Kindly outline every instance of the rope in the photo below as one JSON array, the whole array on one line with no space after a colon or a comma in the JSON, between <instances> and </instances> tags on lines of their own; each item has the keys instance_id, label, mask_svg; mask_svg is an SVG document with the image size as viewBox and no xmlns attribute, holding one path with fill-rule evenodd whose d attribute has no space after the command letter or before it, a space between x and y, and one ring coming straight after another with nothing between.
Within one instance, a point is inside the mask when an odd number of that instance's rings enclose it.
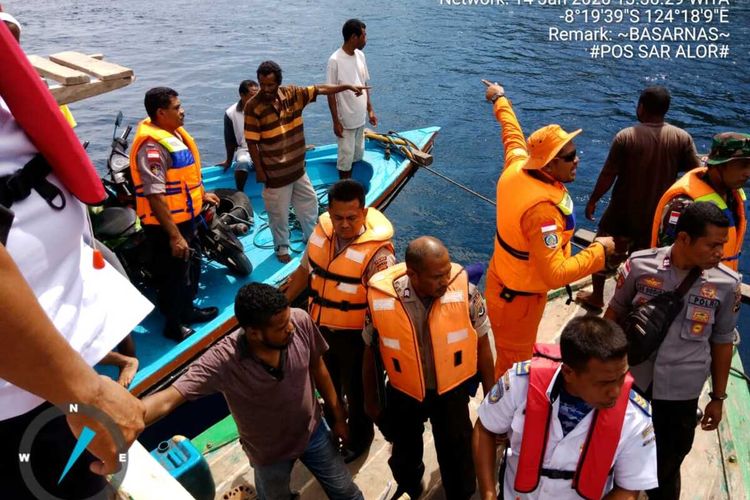
<instances>
[{"instance_id":1,"label":"rope","mask_svg":"<svg viewBox=\"0 0 750 500\"><path fill-rule=\"evenodd\" d=\"M396 151L419 167L424 169L433 174L454 185L480 199L496 207L495 201L481 194L422 163L413 155L413 150L419 150L418 146L411 141L402 136L396 132L392 131L388 131L386 135L372 133L368 133L368 137L383 142L394 145Z\"/></svg>"}]
</instances>

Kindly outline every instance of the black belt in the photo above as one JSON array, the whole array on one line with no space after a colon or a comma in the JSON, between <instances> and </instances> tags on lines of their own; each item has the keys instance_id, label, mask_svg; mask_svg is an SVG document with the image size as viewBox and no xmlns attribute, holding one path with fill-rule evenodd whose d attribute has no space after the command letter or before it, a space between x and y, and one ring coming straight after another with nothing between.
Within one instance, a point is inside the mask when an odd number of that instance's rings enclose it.
<instances>
[{"instance_id":1,"label":"black belt","mask_svg":"<svg viewBox=\"0 0 750 500\"><path fill-rule=\"evenodd\" d=\"M572 471L558 470L542 468L539 475L546 477L550 479L571 480L574 478L576 472Z\"/></svg>"},{"instance_id":2,"label":"black belt","mask_svg":"<svg viewBox=\"0 0 750 500\"><path fill-rule=\"evenodd\" d=\"M500 293L500 297L507 302L511 302L518 296L530 296L539 295L539 293L536 293L521 291L514 290L504 286Z\"/></svg>"},{"instance_id":3,"label":"black belt","mask_svg":"<svg viewBox=\"0 0 750 500\"><path fill-rule=\"evenodd\" d=\"M526 252L515 249L502 239L498 230L496 228L496 238L501 247L509 254L517 259L522 260L529 261L529 252Z\"/></svg>"},{"instance_id":4,"label":"black belt","mask_svg":"<svg viewBox=\"0 0 750 500\"><path fill-rule=\"evenodd\" d=\"M50 207L56 210L65 209L66 199L61 190L45 178L53 171L42 154L37 154L19 170L11 174L0 177L0 204L9 209L16 202L26 199L34 189L47 203ZM59 198L59 202L54 201Z\"/></svg>"}]
</instances>

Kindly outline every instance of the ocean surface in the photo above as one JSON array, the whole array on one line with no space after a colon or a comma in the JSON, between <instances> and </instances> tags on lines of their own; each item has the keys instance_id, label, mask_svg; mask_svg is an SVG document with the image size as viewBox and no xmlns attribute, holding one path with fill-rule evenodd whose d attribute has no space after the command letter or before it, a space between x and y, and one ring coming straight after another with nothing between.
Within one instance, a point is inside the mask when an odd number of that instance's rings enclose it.
<instances>
[{"instance_id":1,"label":"ocean surface","mask_svg":"<svg viewBox=\"0 0 750 500\"><path fill-rule=\"evenodd\" d=\"M290 0L283 2L224 0L201 1L5 0L3 6L23 23L22 44L28 53L43 55L65 50L104 54L108 60L133 68L138 80L128 87L72 106L81 140L91 141L89 152L100 169L104 169L115 115L121 109L131 125L144 117L143 94L154 85L176 88L186 110L186 127L196 139L205 165L223 160L222 115L227 106L237 99L237 86L242 79L255 79L257 64L270 58L281 64L285 82L301 85L324 82L327 57L342 44L341 27L347 18L358 17L367 24L368 42L365 52L372 80L372 102L380 121L379 130L400 130L435 125L443 128L435 143L433 168L494 199L494 187L501 168L502 152L499 129L486 102L481 77L502 83L527 134L548 123L558 123L567 129L584 128L576 142L581 160L576 181L570 186L580 227L596 228L583 217L583 209L616 131L634 123L638 93L650 83L668 86L673 98L667 121L689 130L701 152L707 152L714 133L730 130L750 131L750 1L715 1L716 7L692 7L699 0L661 0L661 5L645 7L659 0L577 0L583 4L605 4L597 7L575 6L576 0L545 2L562 5L540 5L540 1L410 0L351 1L345 0ZM440 238L449 246L454 260L465 263L488 260L493 245L495 208L423 170L410 182L387 211L396 228L396 250L401 255L408 240L426 233ZM608 50L628 52L623 45L633 45L633 58L592 58L588 49L598 42L550 41L550 29L610 29L616 34L644 28L690 27L692 36L716 36L718 40L689 42L691 53L677 54L678 41L670 42L670 58L638 58L638 45L656 41L625 41L613 34ZM307 108L304 115L307 143L323 145L335 141L328 108L324 97ZM699 58L701 47L713 44L729 46L725 57ZM745 274L750 268L750 252L745 252L740 265ZM602 214L607 199L600 202L597 214ZM565 14L576 19L566 25Z\"/></svg>"}]
</instances>

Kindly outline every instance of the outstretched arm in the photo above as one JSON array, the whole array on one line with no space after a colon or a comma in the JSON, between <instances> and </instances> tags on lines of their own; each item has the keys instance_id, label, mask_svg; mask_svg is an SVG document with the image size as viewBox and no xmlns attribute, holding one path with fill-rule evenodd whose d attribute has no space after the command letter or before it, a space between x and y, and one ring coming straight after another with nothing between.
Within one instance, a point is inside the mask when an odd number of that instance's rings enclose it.
<instances>
[{"instance_id":1,"label":"outstretched arm","mask_svg":"<svg viewBox=\"0 0 750 500\"><path fill-rule=\"evenodd\" d=\"M368 86L344 85L320 84L316 84L315 87L318 94L325 95L331 95L348 90L354 92L357 96L361 95L363 91L369 90L371 88Z\"/></svg>"},{"instance_id":2,"label":"outstretched arm","mask_svg":"<svg viewBox=\"0 0 750 500\"><path fill-rule=\"evenodd\" d=\"M494 99L493 109L496 120L500 123L501 129L501 135L505 153L504 160L504 168L517 161L525 160L528 156L526 141L510 102L505 95L503 87L498 84L483 80L487 86L485 98L490 101Z\"/></svg>"},{"instance_id":3,"label":"outstretched arm","mask_svg":"<svg viewBox=\"0 0 750 500\"><path fill-rule=\"evenodd\" d=\"M171 412L186 401L186 400L178 390L171 386L166 389L150 395L143 399L143 403L146 408L145 422L147 426L157 421Z\"/></svg>"}]
</instances>

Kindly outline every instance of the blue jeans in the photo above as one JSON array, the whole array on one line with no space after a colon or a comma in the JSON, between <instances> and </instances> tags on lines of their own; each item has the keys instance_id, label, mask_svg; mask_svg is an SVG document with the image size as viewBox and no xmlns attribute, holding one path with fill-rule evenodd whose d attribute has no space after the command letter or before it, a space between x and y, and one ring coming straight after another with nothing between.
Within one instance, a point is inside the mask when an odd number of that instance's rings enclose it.
<instances>
[{"instance_id":1,"label":"blue jeans","mask_svg":"<svg viewBox=\"0 0 750 500\"><path fill-rule=\"evenodd\" d=\"M334 500L364 500L362 493L353 481L351 474L345 465L343 459L333 445L330 434L330 430L324 419L313 433L303 454L299 458L321 484L328 497ZM254 472L255 484L259 500L288 500L293 497L290 487L290 476L295 460L287 460L264 466L254 466Z\"/></svg>"}]
</instances>

